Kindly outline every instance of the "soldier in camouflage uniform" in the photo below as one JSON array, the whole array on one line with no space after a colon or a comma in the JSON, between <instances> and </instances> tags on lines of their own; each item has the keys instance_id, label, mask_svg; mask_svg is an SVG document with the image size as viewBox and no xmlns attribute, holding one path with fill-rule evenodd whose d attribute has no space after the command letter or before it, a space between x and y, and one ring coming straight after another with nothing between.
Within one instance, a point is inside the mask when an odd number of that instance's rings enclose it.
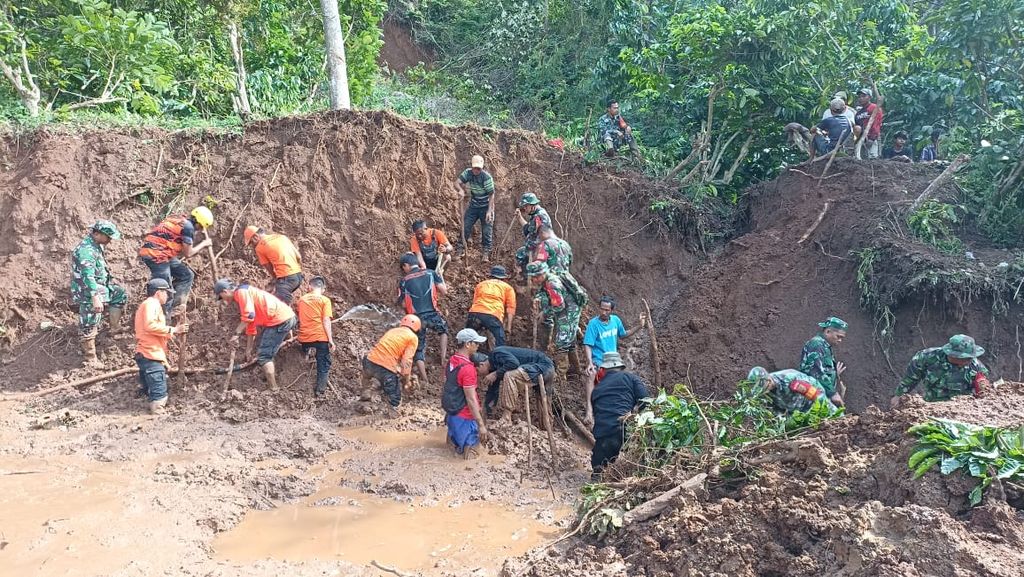
<instances>
[{"instance_id":1,"label":"soldier in camouflage uniform","mask_svg":"<svg viewBox=\"0 0 1024 577\"><path fill-rule=\"evenodd\" d=\"M558 237L554 232L552 227L548 225L542 225L539 230L538 243L534 252L532 261L542 262L546 263L551 271L557 274L568 273L573 260L573 254L572 249L568 242Z\"/></svg>"},{"instance_id":2,"label":"soldier in camouflage uniform","mask_svg":"<svg viewBox=\"0 0 1024 577\"><path fill-rule=\"evenodd\" d=\"M632 129L619 113L619 105L616 99L610 99L607 104L606 114L602 115L598 121L598 131L600 139L605 149L605 155L609 157L615 156L618 149L625 144L629 147L631 154L635 157L639 157L639 151L632 133Z\"/></svg>"},{"instance_id":3,"label":"soldier in camouflage uniform","mask_svg":"<svg viewBox=\"0 0 1024 577\"><path fill-rule=\"evenodd\" d=\"M539 232L541 227L545 225L550 227L552 222L546 210L540 206L540 201L535 194L527 192L522 195L519 202L517 215L522 225L522 230L524 238L524 246L516 251L516 261L525 282L526 274L525 269L539 242Z\"/></svg>"},{"instance_id":4,"label":"soldier in camouflage uniform","mask_svg":"<svg viewBox=\"0 0 1024 577\"><path fill-rule=\"evenodd\" d=\"M576 351L576 340L582 307L586 302L586 294L578 295L568 289L561 278L549 270L547 264L540 262L531 262L526 268L526 273L536 288L534 303L535 310L539 311L545 319L545 326L554 326L554 359L559 377L565 382L570 362L578 369L579 363ZM583 288L576 285L578 291ZM546 351L546 343L542 343Z\"/></svg>"},{"instance_id":5,"label":"soldier in camouflage uniform","mask_svg":"<svg viewBox=\"0 0 1024 577\"><path fill-rule=\"evenodd\" d=\"M84 365L91 367L97 367L101 365L97 358L95 341L105 304L109 307L110 335L117 335L120 330L119 324L123 308L127 301L127 294L124 288L114 283L105 261L104 248L111 240L121 239L121 235L113 223L105 220L99 220L91 227L89 235L84 238L71 255L71 291L73 303L78 306L79 318L79 327Z\"/></svg>"},{"instance_id":6,"label":"soldier in camouflage uniform","mask_svg":"<svg viewBox=\"0 0 1024 577\"><path fill-rule=\"evenodd\" d=\"M828 397L823 387L815 378L794 369L787 369L770 373L762 367L753 367L748 375L747 380L764 386L766 391L770 392L776 409L781 412L786 414L798 411L806 412L818 403L825 404L832 413L838 410Z\"/></svg>"},{"instance_id":7,"label":"soldier in camouflage uniform","mask_svg":"<svg viewBox=\"0 0 1024 577\"><path fill-rule=\"evenodd\" d=\"M989 386L989 370L978 359L984 352L983 348L976 345L973 337L961 334L952 336L946 345L922 350L914 355L907 368L904 376L897 388L891 401L891 406L896 406L900 397L911 392L919 385L923 385L925 400L930 402L947 400L960 395L982 396Z\"/></svg>"},{"instance_id":8,"label":"soldier in camouflage uniform","mask_svg":"<svg viewBox=\"0 0 1024 577\"><path fill-rule=\"evenodd\" d=\"M805 344L802 350L799 370L804 373L815 378L823 388L830 399L836 406L843 406L844 402L837 387L839 377L845 370L844 363L834 361L833 346L840 344L845 337L848 324L844 321L836 317L830 317L818 325L822 330Z\"/></svg>"}]
</instances>

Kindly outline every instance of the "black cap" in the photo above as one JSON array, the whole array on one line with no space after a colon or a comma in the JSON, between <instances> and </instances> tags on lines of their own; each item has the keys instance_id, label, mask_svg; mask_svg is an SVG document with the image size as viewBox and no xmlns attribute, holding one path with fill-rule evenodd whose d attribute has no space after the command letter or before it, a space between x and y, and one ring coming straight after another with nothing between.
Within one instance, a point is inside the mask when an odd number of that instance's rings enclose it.
<instances>
[{"instance_id":1,"label":"black cap","mask_svg":"<svg viewBox=\"0 0 1024 577\"><path fill-rule=\"evenodd\" d=\"M475 365L479 365L488 360L489 360L488 355L478 352L471 354L470 359Z\"/></svg>"},{"instance_id":2,"label":"black cap","mask_svg":"<svg viewBox=\"0 0 1024 577\"><path fill-rule=\"evenodd\" d=\"M154 278L147 282L147 294L151 295L161 289L173 294L175 291L165 279L161 278Z\"/></svg>"},{"instance_id":3,"label":"black cap","mask_svg":"<svg viewBox=\"0 0 1024 577\"><path fill-rule=\"evenodd\" d=\"M504 279L508 277L507 271L504 266L499 265L495 265L491 267L489 275L493 278Z\"/></svg>"},{"instance_id":4,"label":"black cap","mask_svg":"<svg viewBox=\"0 0 1024 577\"><path fill-rule=\"evenodd\" d=\"M413 252L408 252L403 254L400 260L400 264L414 266L414 265L418 266L419 262L417 257Z\"/></svg>"},{"instance_id":5,"label":"black cap","mask_svg":"<svg viewBox=\"0 0 1024 577\"><path fill-rule=\"evenodd\" d=\"M411 225L411 230L414 232L426 228L426 223L423 219L419 219L414 221Z\"/></svg>"}]
</instances>

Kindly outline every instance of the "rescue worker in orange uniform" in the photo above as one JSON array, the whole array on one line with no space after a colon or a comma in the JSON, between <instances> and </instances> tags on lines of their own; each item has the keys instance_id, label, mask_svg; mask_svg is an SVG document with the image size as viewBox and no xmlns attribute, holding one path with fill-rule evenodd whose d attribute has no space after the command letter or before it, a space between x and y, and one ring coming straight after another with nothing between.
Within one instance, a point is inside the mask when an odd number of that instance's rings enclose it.
<instances>
[{"instance_id":1,"label":"rescue worker in orange uniform","mask_svg":"<svg viewBox=\"0 0 1024 577\"><path fill-rule=\"evenodd\" d=\"M167 356L167 345L174 335L181 334L188 330L188 325L168 326L163 308L175 292L167 281L161 278L153 278L147 284L147 297L140 305L136 311L134 319L134 328L137 341L135 358L139 371L140 392L148 397L151 414L163 414L168 397L167 378L167 368L169 364Z\"/></svg>"},{"instance_id":2,"label":"rescue worker in orange uniform","mask_svg":"<svg viewBox=\"0 0 1024 577\"><path fill-rule=\"evenodd\" d=\"M299 323L298 340L307 359L315 353L317 376L314 392L315 397L322 398L328 385L329 372L332 363L331 353L336 347L334 342L331 322L333 314L332 300L323 294L326 287L326 280L320 276L314 276L308 282L310 291L298 298L297 309Z\"/></svg>"},{"instance_id":3,"label":"rescue worker in orange uniform","mask_svg":"<svg viewBox=\"0 0 1024 577\"><path fill-rule=\"evenodd\" d=\"M496 265L490 268L490 278L480 282L476 285L471 306L469 310L466 323L467 327L479 332L485 330L493 334L495 347L505 346L507 337L511 335L512 327L517 304L515 290L504 279L509 278L504 266Z\"/></svg>"},{"instance_id":4,"label":"rescue worker in orange uniform","mask_svg":"<svg viewBox=\"0 0 1024 577\"><path fill-rule=\"evenodd\" d=\"M450 254L453 248L443 231L428 227L425 221L417 220L412 223L411 227L413 234L410 238L410 251L417 256L418 262L421 269L430 269L442 274L445 266L451 259Z\"/></svg>"},{"instance_id":5,"label":"rescue worker in orange uniform","mask_svg":"<svg viewBox=\"0 0 1024 577\"><path fill-rule=\"evenodd\" d=\"M411 375L414 357L419 345L419 339L417 335L421 329L420 319L416 315L408 314L401 319L399 326L388 330L362 360L362 371L359 379L365 396L373 379L377 379L390 406L396 408L400 407L402 391L411 387Z\"/></svg>"},{"instance_id":6,"label":"rescue worker in orange uniform","mask_svg":"<svg viewBox=\"0 0 1024 577\"><path fill-rule=\"evenodd\" d=\"M249 337L244 358L249 359L252 354L258 328L263 328L258 349L257 362L263 369L271 390L277 390L274 358L288 334L297 326L296 316L291 307L270 293L244 283L238 286L230 279L220 279L215 283L214 290L216 296L226 302L233 302L237 305L240 315L240 321L229 341L232 347L237 346L240 336L243 332Z\"/></svg>"},{"instance_id":7,"label":"rescue worker in orange uniform","mask_svg":"<svg viewBox=\"0 0 1024 577\"><path fill-rule=\"evenodd\" d=\"M293 294L301 285L304 279L301 267L301 256L296 248L289 238L281 234L267 233L261 228L249 224L243 232L244 246L254 244L254 250L259 262L268 272L273 280L273 294L280 300L290 306L293 299Z\"/></svg>"},{"instance_id":8,"label":"rescue worker in orange uniform","mask_svg":"<svg viewBox=\"0 0 1024 577\"><path fill-rule=\"evenodd\" d=\"M179 259L193 256L212 244L208 236L197 244L193 243L197 227L205 231L213 224L214 220L212 213L207 207L201 206L193 209L190 215L172 215L167 217L147 233L138 254L143 263L150 269L152 279L161 278L167 281L173 289L173 299L166 303L164 310L168 315L186 300L194 279L194 272Z\"/></svg>"}]
</instances>

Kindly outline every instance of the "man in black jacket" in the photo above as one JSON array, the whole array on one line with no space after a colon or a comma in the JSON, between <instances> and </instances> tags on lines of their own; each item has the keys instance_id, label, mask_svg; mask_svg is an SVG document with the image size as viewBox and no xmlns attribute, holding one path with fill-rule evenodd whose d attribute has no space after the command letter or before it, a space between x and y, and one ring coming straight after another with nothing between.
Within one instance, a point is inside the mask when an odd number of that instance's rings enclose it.
<instances>
[{"instance_id":1,"label":"man in black jacket","mask_svg":"<svg viewBox=\"0 0 1024 577\"><path fill-rule=\"evenodd\" d=\"M625 371L625 365L618 352L605 352L602 358L601 368L605 370L605 374L595 386L590 398L594 416L593 434L596 442L592 452L592 480L599 480L601 473L607 465L617 458L625 439L624 418L636 408L642 399L651 396L641 379L634 374Z\"/></svg>"},{"instance_id":2,"label":"man in black jacket","mask_svg":"<svg viewBox=\"0 0 1024 577\"><path fill-rule=\"evenodd\" d=\"M487 373L483 380L488 386L484 402L488 417L492 414L494 407L498 404L501 387L506 386L518 391L524 381L535 385L539 383L539 377L543 377L546 386L550 387L554 377L554 365L550 357L541 352L531 349L507 346L499 346L491 351L487 362L482 366L482 370ZM501 407L508 410L514 407Z\"/></svg>"}]
</instances>

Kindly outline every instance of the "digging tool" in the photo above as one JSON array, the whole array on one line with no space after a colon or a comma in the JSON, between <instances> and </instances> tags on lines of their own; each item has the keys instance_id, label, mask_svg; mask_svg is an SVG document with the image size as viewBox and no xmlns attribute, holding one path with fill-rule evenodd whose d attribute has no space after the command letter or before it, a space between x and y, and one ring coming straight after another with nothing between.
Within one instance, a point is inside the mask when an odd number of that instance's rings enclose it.
<instances>
[{"instance_id":1,"label":"digging tool","mask_svg":"<svg viewBox=\"0 0 1024 577\"><path fill-rule=\"evenodd\" d=\"M515 223L518 218L517 214L513 214L513 215L499 245L499 250L503 248L508 237ZM518 209L516 212L518 213Z\"/></svg>"},{"instance_id":2,"label":"digging tool","mask_svg":"<svg viewBox=\"0 0 1024 577\"><path fill-rule=\"evenodd\" d=\"M556 455L556 451L553 438L552 421L544 382L543 375L538 375L538 384L541 408L543 412L542 421L546 429L548 438L551 458L553 464Z\"/></svg>"},{"instance_id":3,"label":"digging tool","mask_svg":"<svg viewBox=\"0 0 1024 577\"><path fill-rule=\"evenodd\" d=\"M532 334L532 341L531 348L535 350L537 349L538 341L538 328L539 316L535 309L533 313Z\"/></svg>"},{"instance_id":4,"label":"digging tool","mask_svg":"<svg viewBox=\"0 0 1024 577\"><path fill-rule=\"evenodd\" d=\"M220 397L221 402L227 400L227 393L229 389L234 367L234 362L237 350L237 345L233 347L231 352L228 366Z\"/></svg>"},{"instance_id":5,"label":"digging tool","mask_svg":"<svg viewBox=\"0 0 1024 577\"><path fill-rule=\"evenodd\" d=\"M528 459L527 468L532 469L532 425L530 409L530 385L529 381L524 381L522 385L524 390L522 397L524 401L527 432L528 446Z\"/></svg>"},{"instance_id":6,"label":"digging tool","mask_svg":"<svg viewBox=\"0 0 1024 577\"><path fill-rule=\"evenodd\" d=\"M187 383L187 366L186 362L187 358L187 338L188 334L187 331L182 333L179 345L178 366L179 371L178 378L179 387L183 388ZM188 300L190 293L186 293L182 307L182 314L177 327L187 326L187 310Z\"/></svg>"},{"instance_id":7,"label":"digging tool","mask_svg":"<svg viewBox=\"0 0 1024 577\"><path fill-rule=\"evenodd\" d=\"M215 282L220 278L216 261L216 256L213 250L212 242L207 248L213 278ZM209 233L204 230L205 239L209 239Z\"/></svg>"},{"instance_id":8,"label":"digging tool","mask_svg":"<svg viewBox=\"0 0 1024 577\"><path fill-rule=\"evenodd\" d=\"M465 228L467 206L468 200L464 203L462 199L459 202L461 219L460 217L460 238L461 236L463 255L468 254L468 246ZM464 190L463 192L464 196L466 194Z\"/></svg>"},{"instance_id":9,"label":"digging tool","mask_svg":"<svg viewBox=\"0 0 1024 577\"><path fill-rule=\"evenodd\" d=\"M640 299L643 305L647 314L647 327L649 330L651 349L651 361L653 366L654 374L655 388L660 391L662 387L662 378L660 364L660 356L651 311L646 299Z\"/></svg>"}]
</instances>

